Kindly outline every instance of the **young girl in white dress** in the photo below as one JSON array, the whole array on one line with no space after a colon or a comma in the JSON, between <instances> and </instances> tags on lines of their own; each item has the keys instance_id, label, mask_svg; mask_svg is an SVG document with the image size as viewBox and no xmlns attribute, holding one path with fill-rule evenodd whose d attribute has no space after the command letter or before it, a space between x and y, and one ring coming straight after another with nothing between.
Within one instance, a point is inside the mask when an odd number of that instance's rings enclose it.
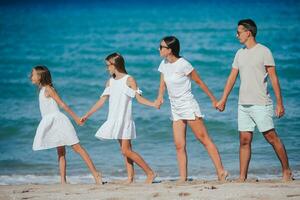
<instances>
[{"instance_id":1,"label":"young girl in white dress","mask_svg":"<svg viewBox=\"0 0 300 200\"><path fill-rule=\"evenodd\" d=\"M137 101L142 104L158 108L155 102L151 102L140 95L141 92L138 88L134 78L127 74L125 67L125 62L122 56L116 52L106 57L105 62L106 60L107 69L112 77L107 81L105 90L93 107L80 119L84 122L95 112L102 107L107 99L109 99L109 111L107 121L100 127L95 136L99 139L115 139L119 141L121 151L124 157L128 176L127 183L132 183L134 178L134 162L143 169L147 176L146 183L152 183L156 175L152 169L148 165L139 154L132 150L131 140L136 138L135 124L132 115L132 98L136 97Z\"/></svg>"},{"instance_id":2,"label":"young girl in white dress","mask_svg":"<svg viewBox=\"0 0 300 200\"><path fill-rule=\"evenodd\" d=\"M200 78L196 71L187 60L179 56L180 48L179 40L173 36L169 36L162 39L159 47L160 54L164 59L157 70L161 73L159 92L157 100L161 105L163 103L163 99L165 88L167 88L170 101L173 126L173 131L174 141L176 148L177 158L179 167L180 179L179 181L187 181L187 166L186 143L186 126L189 125L195 136L205 147L215 166L217 174L219 180L224 181L228 174L224 169L217 148L211 139L208 134L202 118L205 116L200 112L200 108L191 91L191 80L193 80L210 98L214 107L216 108L217 100L205 84Z\"/></svg>"},{"instance_id":3,"label":"young girl in white dress","mask_svg":"<svg viewBox=\"0 0 300 200\"><path fill-rule=\"evenodd\" d=\"M62 100L58 95L53 86L50 72L47 67L43 66L37 66L32 69L31 78L32 83L38 86L39 90L39 103L42 119L38 126L34 140L33 145L33 150L40 150L52 148L57 148L59 166L61 179L61 183L64 184L66 183L66 161L65 157L66 153L65 149L65 145L72 146L73 150L80 155L87 165L93 176L95 180L96 184L102 184L101 173L97 171L93 163L88 154L83 147L79 144L79 140L76 134L76 132L72 124L68 118L59 110L58 105L66 111L75 121L78 125L82 125L79 118Z\"/></svg>"}]
</instances>

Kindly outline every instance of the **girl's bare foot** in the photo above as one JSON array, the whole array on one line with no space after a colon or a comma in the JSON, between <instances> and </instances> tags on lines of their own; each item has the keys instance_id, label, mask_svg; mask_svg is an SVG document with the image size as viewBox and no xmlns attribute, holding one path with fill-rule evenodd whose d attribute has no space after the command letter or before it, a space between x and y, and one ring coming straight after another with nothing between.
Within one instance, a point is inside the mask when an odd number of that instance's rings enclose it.
<instances>
[{"instance_id":1,"label":"girl's bare foot","mask_svg":"<svg viewBox=\"0 0 300 200\"><path fill-rule=\"evenodd\" d=\"M187 182L187 178L186 177L182 178L182 177L175 182L177 183L183 183Z\"/></svg>"},{"instance_id":2,"label":"girl's bare foot","mask_svg":"<svg viewBox=\"0 0 300 200\"><path fill-rule=\"evenodd\" d=\"M291 171L292 170L285 170L284 172L283 170L283 175L282 180L285 181L290 181L294 180L293 175Z\"/></svg>"},{"instance_id":3,"label":"girl's bare foot","mask_svg":"<svg viewBox=\"0 0 300 200\"><path fill-rule=\"evenodd\" d=\"M125 182L125 184L130 184L134 182L134 178L132 177L128 177L128 178Z\"/></svg>"},{"instance_id":4,"label":"girl's bare foot","mask_svg":"<svg viewBox=\"0 0 300 200\"><path fill-rule=\"evenodd\" d=\"M62 179L61 181L61 185L66 185L67 183L64 179L64 182Z\"/></svg>"},{"instance_id":5,"label":"girl's bare foot","mask_svg":"<svg viewBox=\"0 0 300 200\"><path fill-rule=\"evenodd\" d=\"M102 174L99 172L97 172L94 176L95 182L98 186L99 185L103 184L102 179Z\"/></svg>"},{"instance_id":6,"label":"girl's bare foot","mask_svg":"<svg viewBox=\"0 0 300 200\"><path fill-rule=\"evenodd\" d=\"M226 179L228 176L229 175L227 171L225 170L218 176L218 180L222 182L226 181Z\"/></svg>"},{"instance_id":7,"label":"girl's bare foot","mask_svg":"<svg viewBox=\"0 0 300 200\"><path fill-rule=\"evenodd\" d=\"M240 178L236 180L236 182L241 183L247 182L246 181L246 179L245 178L241 178L240 176Z\"/></svg>"},{"instance_id":8,"label":"girl's bare foot","mask_svg":"<svg viewBox=\"0 0 300 200\"><path fill-rule=\"evenodd\" d=\"M152 183L157 176L157 174L156 173L152 171L152 172L147 175L147 179L146 179L145 183L149 184L153 184Z\"/></svg>"}]
</instances>

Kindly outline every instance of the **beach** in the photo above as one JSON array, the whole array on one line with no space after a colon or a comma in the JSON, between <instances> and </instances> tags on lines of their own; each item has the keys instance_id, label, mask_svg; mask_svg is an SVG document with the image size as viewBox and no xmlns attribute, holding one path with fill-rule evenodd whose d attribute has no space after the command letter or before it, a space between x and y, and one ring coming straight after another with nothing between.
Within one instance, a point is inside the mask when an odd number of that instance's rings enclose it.
<instances>
[{"instance_id":1,"label":"beach","mask_svg":"<svg viewBox=\"0 0 300 200\"><path fill-rule=\"evenodd\" d=\"M283 182L279 180L265 180L263 181L251 180L245 183L240 183L233 181L227 181L226 183L222 183L214 181L201 181L196 180L185 183L178 183L174 181L164 181L159 183L155 183L150 185L138 182L130 185L123 184L117 181L113 182L110 182L100 186L91 184L68 184L63 186L59 184L43 185L34 184L22 185L14 185L0 186L0 200L9 200L26 199L35 200L39 199L48 200L55 200L59 199L70 200L78 200L87 199L91 200L95 199L116 200L122 200L153 199L157 200L172 199L191 199L235 200L251 200L285 200L283 199L293 200L300 199L300 181L298 180L290 182Z\"/></svg>"},{"instance_id":2,"label":"beach","mask_svg":"<svg viewBox=\"0 0 300 200\"><path fill-rule=\"evenodd\" d=\"M90 3L81 0L65 1L21 1L0 1L0 72L0 110L2 111L0 129L0 199L125 199L300 199L299 185L300 175L300 108L300 78L300 25L300 1L257 0L235 3L230 0L214 1L158 1L128 0L102 1ZM32 151L32 143L41 118L37 88L31 84L29 77L32 67L38 65L46 65L51 72L55 89L67 105L81 118L100 97L110 76L106 69L104 58L111 53L117 51L123 55L126 61L126 71L134 77L145 98L155 100L157 96L160 79L158 68L162 60L158 51L160 42L164 36L173 35L180 39L181 56L189 61L217 99L221 99L236 51L243 47L236 37L237 22L244 18L253 18L258 26L257 42L269 47L273 54L279 79L286 114L279 119L274 117L274 122L277 133L284 144L289 158L289 163L296 181L288 183L281 183L281 165L272 147L257 129L253 133L252 153L248 176L251 181L244 184L233 182L221 184L213 181L217 179L214 165L205 148L195 137L190 128L187 129L186 144L188 159L188 177L194 180L184 184L178 184L173 181L179 178L177 158L173 137L170 102L166 93L164 103L159 110L141 105L135 99L132 106L137 135L137 139L132 141L133 147L159 176L156 184L149 185L140 184L146 175L139 167L135 165L135 176L137 183L130 185L123 185L117 181L128 177L118 140L98 140L94 135L107 118L109 108L107 103L88 120L84 126L79 126L67 115L73 123L81 144L89 154L98 170L102 172L104 179L107 183L100 187L93 185L93 178L81 157L73 151L71 147L66 147L67 174L70 185L62 187L59 183L60 177L58 172L57 153L55 148L41 151ZM238 79L228 99L225 111L221 113L212 107L210 99L196 83L192 82L192 92L204 116L205 125L220 154L224 167L230 174L229 178L233 180L239 177L238 99L240 79ZM275 110L276 100L270 81L268 86Z\"/></svg>"}]
</instances>

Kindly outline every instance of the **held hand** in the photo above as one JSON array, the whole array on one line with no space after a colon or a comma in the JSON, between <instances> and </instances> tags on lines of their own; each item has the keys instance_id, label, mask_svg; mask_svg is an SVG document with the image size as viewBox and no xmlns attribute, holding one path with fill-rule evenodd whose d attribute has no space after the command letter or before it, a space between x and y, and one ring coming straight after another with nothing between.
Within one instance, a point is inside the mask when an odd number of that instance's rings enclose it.
<instances>
[{"instance_id":1,"label":"held hand","mask_svg":"<svg viewBox=\"0 0 300 200\"><path fill-rule=\"evenodd\" d=\"M156 106L155 107L159 109L160 109L160 108L164 101L163 98L159 98L159 97L155 100L155 104Z\"/></svg>"},{"instance_id":2,"label":"held hand","mask_svg":"<svg viewBox=\"0 0 300 200\"><path fill-rule=\"evenodd\" d=\"M160 109L161 103L156 99L154 102L153 106L158 109Z\"/></svg>"},{"instance_id":3,"label":"held hand","mask_svg":"<svg viewBox=\"0 0 300 200\"><path fill-rule=\"evenodd\" d=\"M80 126L84 125L83 124L83 123L80 118L77 117L75 120L76 124Z\"/></svg>"},{"instance_id":4,"label":"held hand","mask_svg":"<svg viewBox=\"0 0 300 200\"><path fill-rule=\"evenodd\" d=\"M276 108L275 113L278 118L282 117L285 113L285 110L283 105L281 104L277 104Z\"/></svg>"},{"instance_id":5,"label":"held hand","mask_svg":"<svg viewBox=\"0 0 300 200\"><path fill-rule=\"evenodd\" d=\"M88 118L87 115L84 115L84 116L80 118L80 121L83 125L85 123Z\"/></svg>"},{"instance_id":6,"label":"held hand","mask_svg":"<svg viewBox=\"0 0 300 200\"><path fill-rule=\"evenodd\" d=\"M223 112L225 110L226 102L227 101L221 100L218 102L217 101L216 108L217 109L221 112Z\"/></svg>"},{"instance_id":7,"label":"held hand","mask_svg":"<svg viewBox=\"0 0 300 200\"><path fill-rule=\"evenodd\" d=\"M164 101L163 97L159 97L155 100L157 101L161 104L160 105L164 103Z\"/></svg>"},{"instance_id":8,"label":"held hand","mask_svg":"<svg viewBox=\"0 0 300 200\"><path fill-rule=\"evenodd\" d=\"M217 102L218 104L217 100L213 100L212 103L213 108L217 109Z\"/></svg>"}]
</instances>

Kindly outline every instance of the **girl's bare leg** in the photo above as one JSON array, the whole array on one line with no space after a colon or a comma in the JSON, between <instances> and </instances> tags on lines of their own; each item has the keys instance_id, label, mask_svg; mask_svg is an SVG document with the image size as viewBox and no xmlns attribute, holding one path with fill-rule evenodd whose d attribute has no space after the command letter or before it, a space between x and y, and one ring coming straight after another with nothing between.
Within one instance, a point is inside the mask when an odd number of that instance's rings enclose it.
<instances>
[{"instance_id":1,"label":"girl's bare leg","mask_svg":"<svg viewBox=\"0 0 300 200\"><path fill-rule=\"evenodd\" d=\"M140 155L132 150L131 144L131 140L127 140L123 139L119 141L121 144L121 150L123 155L128 158L134 162L143 169L147 176L146 183L152 183L156 176L156 175L154 172L143 159Z\"/></svg>"},{"instance_id":2,"label":"girl's bare leg","mask_svg":"<svg viewBox=\"0 0 300 200\"><path fill-rule=\"evenodd\" d=\"M134 178L134 168L133 161L129 158L125 156L124 157L125 165L127 170L128 180L127 178L126 184L129 184L133 182ZM122 144L121 140L119 140L120 148L122 148ZM131 145L130 143L130 147L131 149Z\"/></svg>"},{"instance_id":3,"label":"girl's bare leg","mask_svg":"<svg viewBox=\"0 0 300 200\"><path fill-rule=\"evenodd\" d=\"M92 174L95 180L96 184L102 184L102 177L101 172L97 171L97 169L95 167L93 162L88 154L84 148L78 143L74 145L72 145L73 150L80 155L85 162Z\"/></svg>"},{"instance_id":4,"label":"girl's bare leg","mask_svg":"<svg viewBox=\"0 0 300 200\"><path fill-rule=\"evenodd\" d=\"M60 173L61 179L61 184L66 184L66 161L65 157L66 153L65 148L64 146L59 146L61 147L57 147L58 160Z\"/></svg>"}]
</instances>

